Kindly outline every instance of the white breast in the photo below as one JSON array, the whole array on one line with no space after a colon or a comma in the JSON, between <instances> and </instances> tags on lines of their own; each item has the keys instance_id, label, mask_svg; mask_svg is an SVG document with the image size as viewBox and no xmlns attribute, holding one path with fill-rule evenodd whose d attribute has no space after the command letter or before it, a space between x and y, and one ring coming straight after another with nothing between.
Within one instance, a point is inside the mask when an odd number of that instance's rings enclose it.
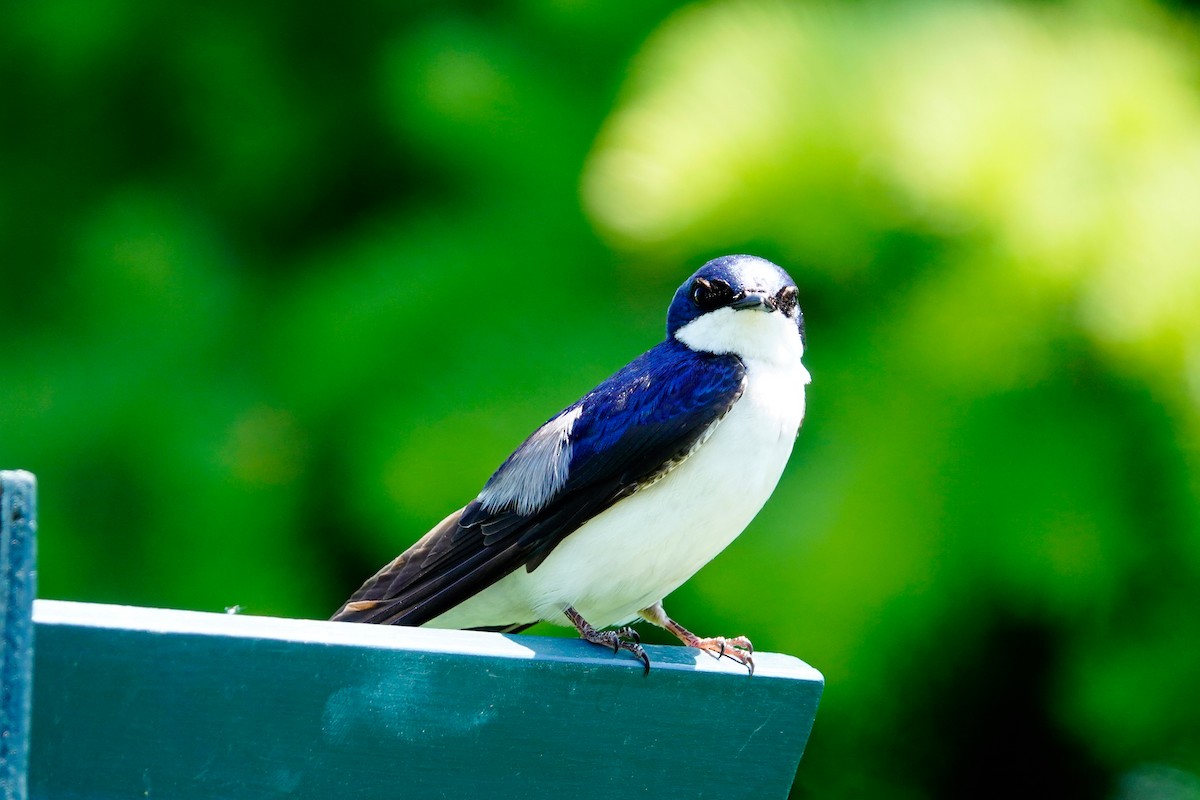
<instances>
[{"instance_id":1,"label":"white breast","mask_svg":"<svg viewBox=\"0 0 1200 800\"><path fill-rule=\"evenodd\" d=\"M683 583L742 532L773 492L789 456L804 413L804 391L809 377L796 351L787 360L747 358L747 382L743 395L694 454L652 486L643 489L594 518L562 541L532 574L522 568L429 623L432 627L476 627L548 620L567 624L561 610L569 604L596 627L622 624L636 618L639 611L659 601ZM742 312L765 318L779 315Z\"/></svg>"}]
</instances>

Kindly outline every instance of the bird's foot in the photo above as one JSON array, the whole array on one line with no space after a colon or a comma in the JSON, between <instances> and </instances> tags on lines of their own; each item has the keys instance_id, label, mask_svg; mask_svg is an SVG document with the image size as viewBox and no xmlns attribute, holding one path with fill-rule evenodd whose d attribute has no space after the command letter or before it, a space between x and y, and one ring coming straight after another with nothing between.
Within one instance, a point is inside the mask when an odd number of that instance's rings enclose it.
<instances>
[{"instance_id":1,"label":"bird's foot","mask_svg":"<svg viewBox=\"0 0 1200 800\"><path fill-rule=\"evenodd\" d=\"M641 611L642 618L671 632L687 646L696 648L708 653L718 660L723 657L728 658L746 667L750 676L754 674L753 645L746 636L701 638L692 633L667 615L660 602Z\"/></svg>"},{"instance_id":2,"label":"bird's foot","mask_svg":"<svg viewBox=\"0 0 1200 800\"><path fill-rule=\"evenodd\" d=\"M688 637L679 637L688 646L696 648L708 653L718 660L723 657L728 658L746 667L750 675L754 674L753 645L746 636L701 638L689 633Z\"/></svg>"},{"instance_id":3,"label":"bird's foot","mask_svg":"<svg viewBox=\"0 0 1200 800\"><path fill-rule=\"evenodd\" d=\"M627 626L618 630L605 630L597 629L589 623L572 607L568 607L563 611L584 640L596 644L609 647L616 653L623 649L628 651L643 662L644 673L648 675L650 668L650 662L648 657L640 643L640 638L635 630Z\"/></svg>"}]
</instances>

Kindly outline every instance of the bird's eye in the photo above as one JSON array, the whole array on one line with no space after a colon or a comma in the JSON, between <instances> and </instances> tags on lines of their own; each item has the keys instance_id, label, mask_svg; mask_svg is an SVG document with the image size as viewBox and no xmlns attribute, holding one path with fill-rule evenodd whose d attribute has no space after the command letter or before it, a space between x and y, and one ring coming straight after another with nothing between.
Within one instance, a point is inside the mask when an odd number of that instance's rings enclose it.
<instances>
[{"instance_id":1,"label":"bird's eye","mask_svg":"<svg viewBox=\"0 0 1200 800\"><path fill-rule=\"evenodd\" d=\"M775 300L776 308L786 315L790 316L797 306L797 288L794 286L786 286L777 293Z\"/></svg>"},{"instance_id":2,"label":"bird's eye","mask_svg":"<svg viewBox=\"0 0 1200 800\"><path fill-rule=\"evenodd\" d=\"M710 311L721 307L732 301L734 296L733 290L727 282L719 279L713 279L697 278L692 285L691 294L692 301L703 311Z\"/></svg>"}]
</instances>

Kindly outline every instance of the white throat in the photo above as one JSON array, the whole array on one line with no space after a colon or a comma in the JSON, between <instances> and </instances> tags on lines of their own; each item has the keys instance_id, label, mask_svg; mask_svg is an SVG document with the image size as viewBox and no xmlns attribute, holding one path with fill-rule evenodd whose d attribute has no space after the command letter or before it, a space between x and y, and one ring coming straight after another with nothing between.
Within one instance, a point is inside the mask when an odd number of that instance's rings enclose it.
<instances>
[{"instance_id":1,"label":"white throat","mask_svg":"<svg viewBox=\"0 0 1200 800\"><path fill-rule=\"evenodd\" d=\"M754 362L774 366L790 367L800 363L804 349L795 321L782 313L756 309L737 310L726 307L705 314L683 326L675 334L676 339L693 350L718 354L732 354L740 356L749 366Z\"/></svg>"}]
</instances>

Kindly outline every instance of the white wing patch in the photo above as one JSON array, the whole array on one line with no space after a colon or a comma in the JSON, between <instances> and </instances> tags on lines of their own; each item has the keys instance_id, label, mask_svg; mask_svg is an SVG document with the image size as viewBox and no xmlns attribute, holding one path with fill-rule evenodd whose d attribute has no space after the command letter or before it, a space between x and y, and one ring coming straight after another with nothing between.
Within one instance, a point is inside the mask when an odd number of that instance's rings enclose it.
<instances>
[{"instance_id":1,"label":"white wing patch","mask_svg":"<svg viewBox=\"0 0 1200 800\"><path fill-rule=\"evenodd\" d=\"M477 498L486 512L494 512L506 508L512 508L520 514L531 514L543 507L562 487L567 481L572 453L570 434L582 411L582 404L565 412L547 423L530 436L493 477Z\"/></svg>"}]
</instances>

